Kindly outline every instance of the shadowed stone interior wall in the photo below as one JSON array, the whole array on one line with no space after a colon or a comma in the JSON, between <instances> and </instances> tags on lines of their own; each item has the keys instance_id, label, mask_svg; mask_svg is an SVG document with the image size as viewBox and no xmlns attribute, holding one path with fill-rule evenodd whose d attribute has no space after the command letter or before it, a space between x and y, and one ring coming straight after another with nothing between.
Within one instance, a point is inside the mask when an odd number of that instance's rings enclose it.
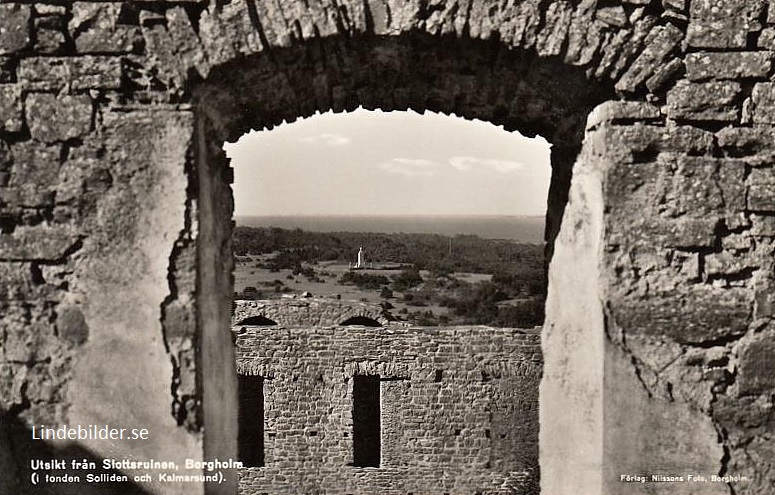
<instances>
[{"instance_id":1,"label":"shadowed stone interior wall","mask_svg":"<svg viewBox=\"0 0 775 495\"><path fill-rule=\"evenodd\" d=\"M773 328L775 207L773 161L775 6L758 0L527 0L499 2L473 0L407 1L157 1L120 2L2 2L0 11L0 492L18 493L27 478L25 459L43 447L25 447L29 425L108 422L149 427L153 440L140 446L103 442L70 445L97 458L112 455L162 458L231 456L236 446L234 369L229 339L231 173L221 147L251 128L266 128L320 111L365 108L432 110L485 120L528 135L539 133L553 143L547 239L559 238L551 268L541 396L542 493L768 493L773 491ZM621 484L619 475L662 473L690 465L706 474L747 476L713 484ZM142 486L150 492L229 493L235 485ZM571 438L585 449L569 448Z\"/></svg>"},{"instance_id":2,"label":"shadowed stone interior wall","mask_svg":"<svg viewBox=\"0 0 775 495\"><path fill-rule=\"evenodd\" d=\"M538 384L541 374L540 340L537 332L481 327L406 328L330 327L326 328L234 327L237 334L237 373L263 377L265 428L264 432L265 466L241 470L239 492L245 495L268 493L493 493L537 494L538 490ZM379 467L353 467L353 376L379 376L382 444ZM243 411L247 417L260 418Z\"/></svg>"}]
</instances>

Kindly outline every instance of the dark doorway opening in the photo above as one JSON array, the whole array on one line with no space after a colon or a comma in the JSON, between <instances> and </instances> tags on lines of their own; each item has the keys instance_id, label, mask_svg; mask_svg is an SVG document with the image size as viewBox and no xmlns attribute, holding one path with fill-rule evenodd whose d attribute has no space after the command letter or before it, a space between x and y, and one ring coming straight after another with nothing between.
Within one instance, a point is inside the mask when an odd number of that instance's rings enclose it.
<instances>
[{"instance_id":1,"label":"dark doorway opening","mask_svg":"<svg viewBox=\"0 0 775 495\"><path fill-rule=\"evenodd\" d=\"M239 399L238 422L238 448L239 458L246 467L261 467L265 465L264 446L264 378L258 376L238 375L238 395Z\"/></svg>"},{"instance_id":2,"label":"dark doorway opening","mask_svg":"<svg viewBox=\"0 0 775 495\"><path fill-rule=\"evenodd\" d=\"M381 454L381 415L380 392L380 379L376 376L355 376L353 386L353 465L357 467L379 467Z\"/></svg>"}]
</instances>

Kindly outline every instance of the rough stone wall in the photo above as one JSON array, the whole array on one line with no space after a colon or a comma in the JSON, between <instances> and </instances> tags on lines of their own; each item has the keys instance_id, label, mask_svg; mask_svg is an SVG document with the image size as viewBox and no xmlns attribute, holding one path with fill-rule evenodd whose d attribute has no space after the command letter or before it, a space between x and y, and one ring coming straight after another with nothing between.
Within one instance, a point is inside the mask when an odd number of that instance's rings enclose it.
<instances>
[{"instance_id":1,"label":"rough stone wall","mask_svg":"<svg viewBox=\"0 0 775 495\"><path fill-rule=\"evenodd\" d=\"M772 346L773 216L775 212L772 134L771 67L766 41L770 27L753 36L749 31L763 28L765 9L761 4L721 3L721 10L705 9L696 1L691 10L681 80L665 91L649 94L649 102L610 102L599 107L589 116L583 149L577 161L571 191L552 266L544 341L546 363L541 405L562 403L576 408L585 420L580 422L543 413L541 446L566 462L542 464L542 476L550 494L578 490L581 480L560 476L571 464L576 472L591 473L580 485L594 493L649 493L713 494L768 493L775 488L769 451L772 435L770 366L762 358ZM620 476L628 474L684 477L680 482L623 483ZM571 452L569 440L592 447L579 453ZM719 23L714 30L701 27L710 17ZM700 475L709 481L689 479L690 474ZM575 262L574 272L562 269Z\"/></svg>"},{"instance_id":2,"label":"rough stone wall","mask_svg":"<svg viewBox=\"0 0 775 495\"><path fill-rule=\"evenodd\" d=\"M577 173L559 255L552 267L542 395L542 469L557 475L541 477L545 494L579 493L668 492L708 493L710 485L620 484L616 475L663 468L643 464L682 444L703 459L701 468L721 474L746 474L751 481L711 485L723 493L773 492L772 415L773 196L772 54L775 49L775 7L759 0L525 0L501 3L480 0L400 1L158 1L120 2L3 2L0 6L0 410L0 489L14 493L24 478L25 429L34 423L96 422L148 423L157 439L133 454L151 457L227 455L233 448L227 411L235 398L228 337L230 172L220 145L249 129L268 127L319 111L364 108L432 110L486 120L526 134L540 133L553 143L547 238L551 241L559 231L575 161ZM568 448L564 434L590 440L595 457ZM92 444L84 446L97 458L129 446ZM620 102L603 106L591 120L581 158L586 116L606 99ZM593 314L561 311L577 296ZM585 414L578 421L555 411L583 405ZM561 469L585 461L587 472ZM583 266L591 282L573 271Z\"/></svg>"},{"instance_id":3,"label":"rough stone wall","mask_svg":"<svg viewBox=\"0 0 775 495\"><path fill-rule=\"evenodd\" d=\"M280 325L287 326L334 326L339 325L351 318L358 317L368 318L382 325L390 323L384 311L379 305L360 302L342 301L322 299L308 299L251 300L235 300L231 320L233 326L238 325L249 317L262 316Z\"/></svg>"},{"instance_id":4,"label":"rough stone wall","mask_svg":"<svg viewBox=\"0 0 775 495\"><path fill-rule=\"evenodd\" d=\"M26 4L4 2L0 7L0 288L0 493L25 493L30 489L30 458L144 458L182 462L184 458L202 459L205 455L201 411L203 388L197 377L196 289L197 219L193 164L194 114L180 105L146 105L133 97L128 77L133 52L142 39L138 26L125 25L118 16L127 9L118 3ZM44 442L31 440L30 426L109 424L119 428L148 428L149 439L139 444L123 441ZM34 493L61 493L81 490L91 493L203 493L203 486L151 482L143 485L82 486L40 485ZM217 366L234 371L231 358ZM211 417L213 428L220 420Z\"/></svg>"},{"instance_id":5,"label":"rough stone wall","mask_svg":"<svg viewBox=\"0 0 775 495\"><path fill-rule=\"evenodd\" d=\"M538 384L541 374L540 336L520 330L479 327L410 328L327 327L315 328L248 327L237 334L237 372L264 377L265 425L265 466L241 470L240 494L281 493L447 493L462 494L485 493L537 493L538 437ZM380 376L382 459L378 468L353 467L353 377L357 375Z\"/></svg>"}]
</instances>

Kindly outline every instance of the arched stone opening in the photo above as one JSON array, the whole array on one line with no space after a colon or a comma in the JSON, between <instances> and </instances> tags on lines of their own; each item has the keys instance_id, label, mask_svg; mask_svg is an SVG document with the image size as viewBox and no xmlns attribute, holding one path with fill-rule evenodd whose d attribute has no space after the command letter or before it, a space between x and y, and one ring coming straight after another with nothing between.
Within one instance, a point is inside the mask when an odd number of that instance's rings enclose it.
<instances>
[{"instance_id":1,"label":"arched stone opening","mask_svg":"<svg viewBox=\"0 0 775 495\"><path fill-rule=\"evenodd\" d=\"M264 316L259 315L243 319L236 324L236 326L275 326L279 324L275 321L270 319Z\"/></svg>"},{"instance_id":2,"label":"arched stone opening","mask_svg":"<svg viewBox=\"0 0 775 495\"><path fill-rule=\"evenodd\" d=\"M378 327L382 327L382 324L378 321L368 317L364 316L353 316L339 323L339 326L355 326Z\"/></svg>"},{"instance_id":3,"label":"arched stone opening","mask_svg":"<svg viewBox=\"0 0 775 495\"><path fill-rule=\"evenodd\" d=\"M226 162L216 143L234 141L250 129L270 129L276 125L330 110L337 112L353 110L361 106L367 109L431 111L486 121L529 137L540 135L552 143L551 157L552 177L548 198L546 231L547 257L551 257L552 242L558 233L568 193L573 162L580 149L587 115L598 104L615 96L612 85L591 81L581 69L565 64L557 57L540 58L533 51L512 49L496 40L483 41L449 36L440 37L414 32L397 37L322 38L245 59L238 59L215 69L207 81L193 92L197 108L206 119L207 133L213 140L211 161Z\"/></svg>"},{"instance_id":4,"label":"arched stone opening","mask_svg":"<svg viewBox=\"0 0 775 495\"><path fill-rule=\"evenodd\" d=\"M547 205L546 247L547 260L551 255L568 196L573 164L581 148L587 116L596 105L615 96L612 86L592 80L580 69L564 64L557 57L541 58L531 51L511 49L496 40L485 41L433 36L414 32L395 37L367 36L363 37L320 39L234 61L217 69L194 90L194 98L197 115L197 154L200 189L201 205L200 227L204 233L211 226L216 245L225 245L231 230L226 219L231 207L229 164L221 147L224 141L234 141L248 130L266 128L328 110L346 111L361 107L386 111L398 109L428 110L484 120L527 135L540 134L552 143L551 159L552 177ZM219 252L209 251L206 261L220 270L230 262ZM533 466L522 490L529 494L537 489L537 466ZM213 270L213 279L231 295L232 290L220 272Z\"/></svg>"}]
</instances>

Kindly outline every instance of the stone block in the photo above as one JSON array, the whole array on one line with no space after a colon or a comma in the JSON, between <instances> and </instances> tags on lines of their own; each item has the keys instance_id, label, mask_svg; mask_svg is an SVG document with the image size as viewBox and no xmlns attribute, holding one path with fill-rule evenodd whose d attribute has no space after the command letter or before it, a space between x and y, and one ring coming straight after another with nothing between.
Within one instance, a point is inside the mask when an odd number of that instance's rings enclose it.
<instances>
[{"instance_id":1,"label":"stone block","mask_svg":"<svg viewBox=\"0 0 775 495\"><path fill-rule=\"evenodd\" d=\"M0 362L0 408L7 411L14 405L24 403L25 399L24 395L22 391L26 385L26 380L27 366L23 361L11 363L7 363L4 349L0 348L0 358L4 358ZM17 485L11 485L15 491ZM2 328L0 328L0 335L3 335ZM4 464L9 465L13 466L13 464Z\"/></svg>"},{"instance_id":2,"label":"stone block","mask_svg":"<svg viewBox=\"0 0 775 495\"><path fill-rule=\"evenodd\" d=\"M709 219L684 218L675 220L665 219L654 222L646 227L644 233L647 237L652 233L654 236L652 244L661 244L667 247L687 249L685 248L695 248L712 247L716 239L715 231L718 224L717 219Z\"/></svg>"},{"instance_id":3,"label":"stone block","mask_svg":"<svg viewBox=\"0 0 775 495\"><path fill-rule=\"evenodd\" d=\"M771 124L775 123L775 83L757 83L752 90L751 99L752 122L756 124Z\"/></svg>"},{"instance_id":4,"label":"stone block","mask_svg":"<svg viewBox=\"0 0 775 495\"><path fill-rule=\"evenodd\" d=\"M687 41L689 46L701 48L746 48L748 33L762 29L759 20L765 2L753 1L727 0L692 0L690 8L690 20L687 30Z\"/></svg>"},{"instance_id":5,"label":"stone block","mask_svg":"<svg viewBox=\"0 0 775 495\"><path fill-rule=\"evenodd\" d=\"M179 87L185 84L189 72L193 67L202 75L206 75L210 68L201 43L196 33L192 27L184 10L179 7L167 11L166 16L167 25L154 24L143 28L142 32L146 45L146 51L152 55L152 59L145 61L145 64L154 63L154 67L147 67L168 87Z\"/></svg>"},{"instance_id":6,"label":"stone block","mask_svg":"<svg viewBox=\"0 0 775 495\"><path fill-rule=\"evenodd\" d=\"M733 122L738 120L739 116L738 100L741 92L740 83L729 81L718 81L703 83L694 83L682 81L667 93L667 114L669 118L677 120L698 121L710 121Z\"/></svg>"},{"instance_id":7,"label":"stone block","mask_svg":"<svg viewBox=\"0 0 775 495\"><path fill-rule=\"evenodd\" d=\"M79 242L80 238L65 227L53 227L45 226L27 227L21 226L16 228L13 234L6 234L0 235L0 260L5 261L54 261L62 259L67 253L76 247Z\"/></svg>"},{"instance_id":8,"label":"stone block","mask_svg":"<svg viewBox=\"0 0 775 495\"><path fill-rule=\"evenodd\" d=\"M754 248L753 242L747 232L744 234L740 233L726 234L721 239L721 245L722 249L730 251L734 253L741 252L748 252Z\"/></svg>"},{"instance_id":9,"label":"stone block","mask_svg":"<svg viewBox=\"0 0 775 495\"><path fill-rule=\"evenodd\" d=\"M714 158L706 157L694 157L677 154L661 154L658 159L662 173L657 191L659 195L660 212L671 217L678 217L688 214L697 215L718 213L724 206L724 195L715 178L720 164ZM744 167L738 167L739 171L737 176L742 182Z\"/></svg>"},{"instance_id":10,"label":"stone block","mask_svg":"<svg viewBox=\"0 0 775 495\"><path fill-rule=\"evenodd\" d=\"M57 334L59 338L71 344L78 345L85 343L89 335L89 330L88 325L82 312L77 306L71 305L63 305L56 309L57 315L56 326L58 331Z\"/></svg>"},{"instance_id":11,"label":"stone block","mask_svg":"<svg viewBox=\"0 0 775 495\"><path fill-rule=\"evenodd\" d=\"M751 127L727 127L717 132L716 134L718 145L723 149L738 155L750 155L767 154L775 152L775 128L768 125L755 125ZM751 166L755 166L755 163L750 163Z\"/></svg>"},{"instance_id":12,"label":"stone block","mask_svg":"<svg viewBox=\"0 0 775 495\"><path fill-rule=\"evenodd\" d=\"M757 52L697 52L687 54L685 58L686 76L691 81L749 78L765 79L771 70L773 54L767 52L761 51Z\"/></svg>"},{"instance_id":13,"label":"stone block","mask_svg":"<svg viewBox=\"0 0 775 495\"><path fill-rule=\"evenodd\" d=\"M214 66L224 62L238 54L248 55L260 52L265 48L261 37L252 24L245 0L237 0L227 5L219 12L213 12L205 11L200 20L200 28L198 37L201 41L207 60ZM274 33L272 25L279 26L276 22L278 14L283 15L269 4L261 3L256 3L259 18L268 20L263 33L270 44L287 46L291 40L287 32ZM330 22L322 22L319 28L322 33L330 28ZM229 44L224 44L221 40L225 38L233 41Z\"/></svg>"},{"instance_id":14,"label":"stone block","mask_svg":"<svg viewBox=\"0 0 775 495\"><path fill-rule=\"evenodd\" d=\"M36 52L49 54L58 52L66 43L66 24L64 16L56 15L49 15L47 16L35 18L34 22L35 36L35 43L34 48Z\"/></svg>"},{"instance_id":15,"label":"stone block","mask_svg":"<svg viewBox=\"0 0 775 495\"><path fill-rule=\"evenodd\" d=\"M22 308L10 310L11 315L5 314L5 319L0 321L0 326L7 325L5 329L7 336L2 350L7 360L21 362L43 361L56 355L61 345L53 335L53 331L46 320L49 315L32 306L32 315L25 314Z\"/></svg>"},{"instance_id":16,"label":"stone block","mask_svg":"<svg viewBox=\"0 0 775 495\"><path fill-rule=\"evenodd\" d=\"M650 121L659 120L662 116L658 107L647 102L627 101L607 101L597 106L590 114L587 119L586 129L590 129L595 127L602 122L610 122L615 123L625 121Z\"/></svg>"},{"instance_id":17,"label":"stone block","mask_svg":"<svg viewBox=\"0 0 775 495\"><path fill-rule=\"evenodd\" d=\"M628 20L627 15L621 5L617 6L605 7L600 8L595 11L595 18L599 21L610 26L623 27L628 24Z\"/></svg>"},{"instance_id":18,"label":"stone block","mask_svg":"<svg viewBox=\"0 0 775 495\"><path fill-rule=\"evenodd\" d=\"M15 187L0 187L0 202L15 208L21 207L28 208L41 208L51 206L53 203L54 194L50 191L46 189L37 187L34 185L23 185Z\"/></svg>"},{"instance_id":19,"label":"stone block","mask_svg":"<svg viewBox=\"0 0 775 495\"><path fill-rule=\"evenodd\" d=\"M568 31L568 45L564 59L566 63L579 66L587 64L591 62L599 46L602 37L601 33L602 27L599 23L594 22L594 8L578 8L572 13L571 22Z\"/></svg>"},{"instance_id":20,"label":"stone block","mask_svg":"<svg viewBox=\"0 0 775 495\"><path fill-rule=\"evenodd\" d=\"M121 57L89 55L78 57L42 57L26 58L21 60L18 71L18 79L28 90L43 91L57 91L68 85L73 90L98 89L117 89L121 88L122 68Z\"/></svg>"},{"instance_id":21,"label":"stone block","mask_svg":"<svg viewBox=\"0 0 775 495\"><path fill-rule=\"evenodd\" d=\"M765 28L760 34L757 41L757 47L762 49L771 50L775 50L775 28Z\"/></svg>"},{"instance_id":22,"label":"stone block","mask_svg":"<svg viewBox=\"0 0 775 495\"><path fill-rule=\"evenodd\" d=\"M651 235L665 246L682 247L712 246L718 219L725 218L728 226L737 225L745 209L745 164L744 160L687 156L682 154L662 152L653 161L632 164L620 163L609 168L605 180L606 206L618 221L638 224L620 235L648 243L647 237Z\"/></svg>"},{"instance_id":23,"label":"stone block","mask_svg":"<svg viewBox=\"0 0 775 495\"><path fill-rule=\"evenodd\" d=\"M770 168L759 168L751 170L751 171L747 178L747 182L751 184L770 185L775 187L775 170Z\"/></svg>"},{"instance_id":24,"label":"stone block","mask_svg":"<svg viewBox=\"0 0 775 495\"><path fill-rule=\"evenodd\" d=\"M59 178L61 145L45 146L40 143L23 142L15 144L10 148L13 159L13 169L9 185L18 187L27 186L37 186L50 187L58 182Z\"/></svg>"},{"instance_id":25,"label":"stone block","mask_svg":"<svg viewBox=\"0 0 775 495\"><path fill-rule=\"evenodd\" d=\"M559 2L550 5L547 11L544 28L538 33L535 45L538 54L543 57L560 55L563 51L563 47L569 31L573 9L566 3ZM389 28L387 25L387 12L384 12L382 26L375 27L375 32L380 34L389 32ZM372 1L371 5L377 6L378 2ZM305 23L308 25L312 23Z\"/></svg>"},{"instance_id":26,"label":"stone block","mask_svg":"<svg viewBox=\"0 0 775 495\"><path fill-rule=\"evenodd\" d=\"M723 205L727 215L735 215L742 212L745 208L745 179L746 169L748 162L743 159L718 159L718 174L715 180L710 179L711 182L715 182L723 197Z\"/></svg>"},{"instance_id":27,"label":"stone block","mask_svg":"<svg viewBox=\"0 0 775 495\"><path fill-rule=\"evenodd\" d=\"M775 281L767 279L756 283L755 290L754 319L769 318L775 317Z\"/></svg>"},{"instance_id":28,"label":"stone block","mask_svg":"<svg viewBox=\"0 0 775 495\"><path fill-rule=\"evenodd\" d=\"M771 168L757 168L751 170L746 181L748 185L746 197L748 210L762 212L775 212L775 171Z\"/></svg>"},{"instance_id":29,"label":"stone block","mask_svg":"<svg viewBox=\"0 0 775 495\"><path fill-rule=\"evenodd\" d=\"M666 127L638 123L631 125L624 125L608 126L603 132L603 138L595 141L592 146L602 145L604 149L599 151L624 163L628 163L654 160L660 152L681 152L699 154L709 151L713 146L713 134L692 126L682 126Z\"/></svg>"},{"instance_id":30,"label":"stone block","mask_svg":"<svg viewBox=\"0 0 775 495\"><path fill-rule=\"evenodd\" d=\"M619 91L633 92L660 69L668 55L683 39L683 32L669 23L667 26L657 26L650 31L644 42L644 47L641 53L615 85L615 89Z\"/></svg>"},{"instance_id":31,"label":"stone block","mask_svg":"<svg viewBox=\"0 0 775 495\"><path fill-rule=\"evenodd\" d=\"M26 97L26 107L27 121L32 137L36 140L49 143L82 137L92 131L92 99L87 95L72 95L57 96L50 94L31 93Z\"/></svg>"},{"instance_id":32,"label":"stone block","mask_svg":"<svg viewBox=\"0 0 775 495\"><path fill-rule=\"evenodd\" d=\"M707 254L704 258L704 274L711 276L731 276L743 273L756 267L756 263L752 260L747 258L743 255L730 253L729 251L722 251L720 252Z\"/></svg>"},{"instance_id":33,"label":"stone block","mask_svg":"<svg viewBox=\"0 0 775 495\"><path fill-rule=\"evenodd\" d=\"M758 214L751 214L751 222L752 226L751 233L754 237L775 237L775 216Z\"/></svg>"},{"instance_id":34,"label":"stone block","mask_svg":"<svg viewBox=\"0 0 775 495\"><path fill-rule=\"evenodd\" d=\"M30 6L13 3L0 4L0 55L6 54L15 53L24 49L29 45L31 38L29 26L32 13Z\"/></svg>"},{"instance_id":35,"label":"stone block","mask_svg":"<svg viewBox=\"0 0 775 495\"><path fill-rule=\"evenodd\" d=\"M646 88L653 93L658 91L680 77L684 70L684 66L683 61L679 58L675 58L665 63L657 69L655 73L646 80Z\"/></svg>"},{"instance_id":36,"label":"stone block","mask_svg":"<svg viewBox=\"0 0 775 495\"><path fill-rule=\"evenodd\" d=\"M12 84L0 84L0 131L13 132L17 132L21 130L23 125L23 115L21 89L18 85Z\"/></svg>"},{"instance_id":37,"label":"stone block","mask_svg":"<svg viewBox=\"0 0 775 495\"><path fill-rule=\"evenodd\" d=\"M697 344L743 334L747 331L751 318L751 302L748 290L735 288L719 289L702 285L688 286L679 292L662 295L652 295L640 298L628 297L611 304L616 324L627 333L665 338L681 343Z\"/></svg>"},{"instance_id":38,"label":"stone block","mask_svg":"<svg viewBox=\"0 0 775 495\"><path fill-rule=\"evenodd\" d=\"M775 340L771 334L765 333L756 336L742 344L739 352L738 377L739 395L749 395L770 392L775 386L775 359L771 359L775 352Z\"/></svg>"},{"instance_id":39,"label":"stone block","mask_svg":"<svg viewBox=\"0 0 775 495\"><path fill-rule=\"evenodd\" d=\"M72 8L72 17L69 22L68 28L72 35L76 46L76 50L80 53L126 53L132 51L140 35L137 27L117 24L122 5L120 2L102 2L98 3L82 2L74 2Z\"/></svg>"},{"instance_id":40,"label":"stone block","mask_svg":"<svg viewBox=\"0 0 775 495\"><path fill-rule=\"evenodd\" d=\"M775 212L775 184L754 184L747 187L747 207L749 211L766 212Z\"/></svg>"},{"instance_id":41,"label":"stone block","mask_svg":"<svg viewBox=\"0 0 775 495\"><path fill-rule=\"evenodd\" d=\"M710 248L714 246L717 238L715 233L719 222L717 219L693 218L685 218L675 219L654 217L650 213L648 218L633 220L633 211L637 209L638 204L631 204L628 211L622 212L615 212L606 217L607 232L609 237L607 242L611 245L619 245L624 244L641 246L651 249L658 247L685 249ZM642 208L649 208L646 204Z\"/></svg>"},{"instance_id":42,"label":"stone block","mask_svg":"<svg viewBox=\"0 0 775 495\"><path fill-rule=\"evenodd\" d=\"M28 296L33 289L34 283L32 275L31 264L29 263L12 262L12 263L5 262L0 264L0 301L5 301L17 299L23 299L26 295ZM0 336L0 343L2 338Z\"/></svg>"},{"instance_id":43,"label":"stone block","mask_svg":"<svg viewBox=\"0 0 775 495\"><path fill-rule=\"evenodd\" d=\"M685 12L686 10L688 0L662 0L662 5L665 9L680 12Z\"/></svg>"}]
</instances>

